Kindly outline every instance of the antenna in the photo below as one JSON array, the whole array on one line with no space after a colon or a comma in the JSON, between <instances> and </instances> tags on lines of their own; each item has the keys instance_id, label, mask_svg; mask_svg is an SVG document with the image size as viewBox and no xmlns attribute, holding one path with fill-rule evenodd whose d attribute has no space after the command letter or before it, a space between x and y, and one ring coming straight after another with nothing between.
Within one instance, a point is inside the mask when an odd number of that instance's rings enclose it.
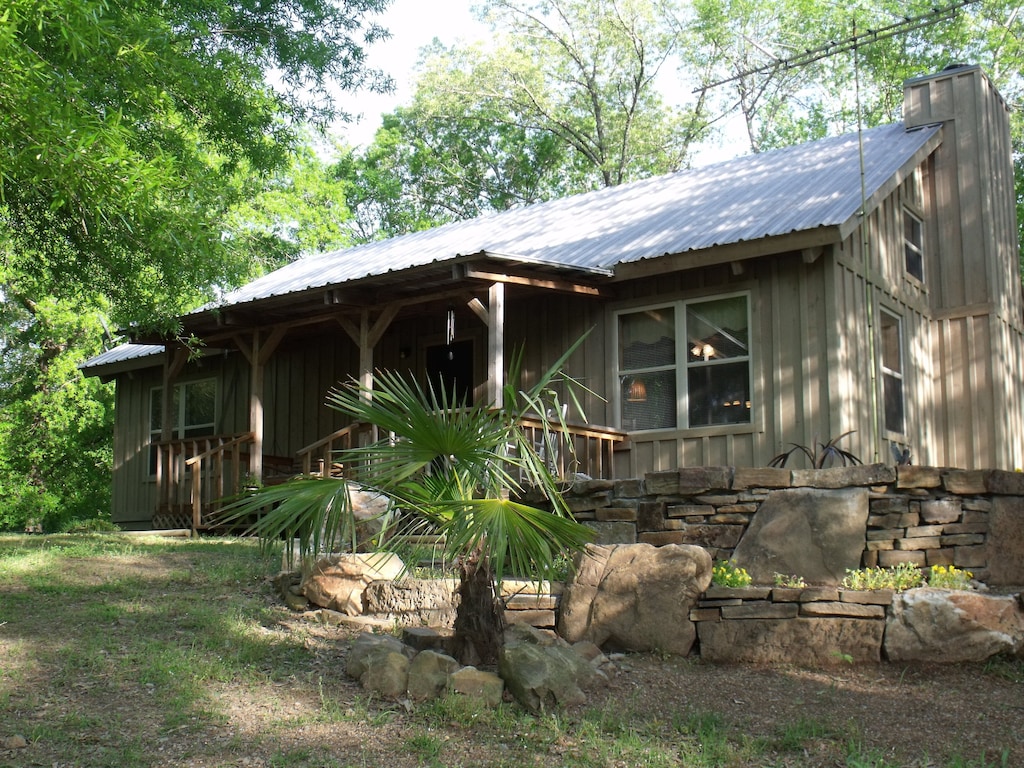
<instances>
[{"instance_id":1,"label":"antenna","mask_svg":"<svg viewBox=\"0 0 1024 768\"><path fill-rule=\"evenodd\" d=\"M960 9L978 2L980 0L961 0L944 7L934 7L930 12L914 17L907 17L900 21L877 29L871 29L859 34L854 30L852 37L836 42L829 42L817 48L807 50L788 58L776 58L773 62L694 89L692 93L700 93L754 74L784 71L801 67L827 57L856 49L864 45L927 27L948 19L954 18Z\"/></svg>"}]
</instances>

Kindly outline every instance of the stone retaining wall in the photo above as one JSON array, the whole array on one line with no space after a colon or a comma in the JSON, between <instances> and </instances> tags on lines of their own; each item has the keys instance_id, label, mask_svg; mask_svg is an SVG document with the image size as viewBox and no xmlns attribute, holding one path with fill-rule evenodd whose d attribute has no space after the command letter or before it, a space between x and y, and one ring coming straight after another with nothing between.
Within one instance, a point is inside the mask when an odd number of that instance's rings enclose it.
<instances>
[{"instance_id":1,"label":"stone retaining wall","mask_svg":"<svg viewBox=\"0 0 1024 768\"><path fill-rule=\"evenodd\" d=\"M578 479L566 498L576 517L595 530L598 543L696 544L708 550L714 559L729 559L762 506L780 492L812 488L827 502L831 492L862 488L867 501L861 566L890 566L907 561L921 566L950 565L971 570L977 578L991 585L1024 585L1024 473L995 470L963 470L926 467L894 467L880 464L817 470L762 468L699 467L649 473L644 478L614 481Z\"/></svg>"}]
</instances>

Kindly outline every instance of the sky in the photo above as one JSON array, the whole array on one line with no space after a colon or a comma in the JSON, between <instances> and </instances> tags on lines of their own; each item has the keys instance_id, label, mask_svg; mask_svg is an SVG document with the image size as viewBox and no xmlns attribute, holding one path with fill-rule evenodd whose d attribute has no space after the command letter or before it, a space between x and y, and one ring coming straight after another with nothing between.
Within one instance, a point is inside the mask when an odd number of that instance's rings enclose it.
<instances>
[{"instance_id":1,"label":"sky","mask_svg":"<svg viewBox=\"0 0 1024 768\"><path fill-rule=\"evenodd\" d=\"M470 10L473 0L393 0L387 11L373 19L391 32L391 38L368 47L369 65L380 69L394 77L396 89L392 94L384 95L361 93L355 103L346 105L349 109L362 115L358 123L342 130L342 134L354 145L365 146L370 142L380 122L380 116L409 101L412 95L412 73L420 50L436 37L449 46L459 40L477 40L485 35L487 28L475 20Z\"/></svg>"}]
</instances>

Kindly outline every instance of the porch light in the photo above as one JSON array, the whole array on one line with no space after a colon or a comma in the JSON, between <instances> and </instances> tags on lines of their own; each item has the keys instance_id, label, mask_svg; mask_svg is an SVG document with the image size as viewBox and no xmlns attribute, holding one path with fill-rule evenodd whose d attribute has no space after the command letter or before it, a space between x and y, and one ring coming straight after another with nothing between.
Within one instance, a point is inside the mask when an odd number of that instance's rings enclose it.
<instances>
[{"instance_id":1,"label":"porch light","mask_svg":"<svg viewBox=\"0 0 1024 768\"><path fill-rule=\"evenodd\" d=\"M706 360L715 355L715 350L712 345L705 343L704 344L698 343L691 348L690 352L693 357L701 357Z\"/></svg>"},{"instance_id":2,"label":"porch light","mask_svg":"<svg viewBox=\"0 0 1024 768\"><path fill-rule=\"evenodd\" d=\"M640 379L634 379L629 386L627 394L627 402L647 402L647 394L646 385L644 381Z\"/></svg>"}]
</instances>

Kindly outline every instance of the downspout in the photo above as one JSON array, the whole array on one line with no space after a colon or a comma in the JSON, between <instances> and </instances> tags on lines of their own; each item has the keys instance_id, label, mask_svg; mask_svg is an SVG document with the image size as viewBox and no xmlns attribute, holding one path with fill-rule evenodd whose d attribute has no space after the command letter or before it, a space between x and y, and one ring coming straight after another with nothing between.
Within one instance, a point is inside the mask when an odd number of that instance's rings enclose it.
<instances>
[{"instance_id":1,"label":"downspout","mask_svg":"<svg viewBox=\"0 0 1024 768\"><path fill-rule=\"evenodd\" d=\"M863 262L864 298L866 307L869 366L869 381L870 439L874 462L879 461L879 408L874 309L874 301L872 287L869 277L872 247L869 233L867 211L866 174L864 151L861 100L860 94L858 46L854 45L853 50L855 78L855 93L858 122L858 140L861 194L861 208L860 212ZM856 24L854 20L853 37L857 36Z\"/></svg>"}]
</instances>

